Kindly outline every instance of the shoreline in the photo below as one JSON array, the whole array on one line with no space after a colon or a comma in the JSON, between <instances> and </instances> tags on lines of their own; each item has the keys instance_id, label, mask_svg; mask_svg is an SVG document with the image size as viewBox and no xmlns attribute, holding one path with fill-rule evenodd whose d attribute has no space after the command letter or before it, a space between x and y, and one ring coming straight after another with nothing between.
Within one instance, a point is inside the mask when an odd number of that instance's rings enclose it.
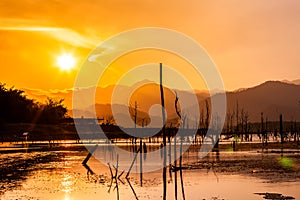
<instances>
[{"instance_id":1,"label":"shoreline","mask_svg":"<svg viewBox=\"0 0 300 200\"><path fill-rule=\"evenodd\" d=\"M58 150L67 148L71 147L76 149L84 149L89 146L100 145L117 145L125 148L138 146L138 144L134 144L127 142L110 143L102 141L90 141L70 140L36 141L32 141L27 141L4 142L0 143L0 152L4 153L6 152L21 151L25 150L34 151L34 150L41 151ZM221 141L217 148L212 149L213 152L222 151L236 152L241 151L253 151L275 153L300 153L300 143L292 141L288 142L284 142L284 144L275 141L273 142L268 142L268 146L258 142L235 142L235 149L233 149L233 143L226 141L227 142ZM201 144L196 144L192 143L188 150L192 151L196 151L200 149ZM156 148L160 147L161 143L153 143L143 142L148 146L152 146ZM182 144L185 145L185 143ZM173 144L170 145L173 146Z\"/></svg>"}]
</instances>

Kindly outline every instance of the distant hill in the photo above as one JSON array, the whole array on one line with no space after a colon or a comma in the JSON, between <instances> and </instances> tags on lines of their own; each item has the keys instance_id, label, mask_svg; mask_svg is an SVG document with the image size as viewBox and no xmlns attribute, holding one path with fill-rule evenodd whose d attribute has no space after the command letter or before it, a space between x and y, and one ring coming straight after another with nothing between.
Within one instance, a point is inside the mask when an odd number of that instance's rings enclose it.
<instances>
[{"instance_id":1,"label":"distant hill","mask_svg":"<svg viewBox=\"0 0 300 200\"><path fill-rule=\"evenodd\" d=\"M228 111L236 110L236 105L238 101L240 111L243 107L244 110L249 112L251 122L252 121L260 121L260 113L263 112L265 117L268 117L268 120L278 120L281 112L285 120L289 120L294 119L300 120L300 85L291 84L278 81L268 81L260 85L250 88L235 92L227 92L227 99Z\"/></svg>"},{"instance_id":2,"label":"distant hill","mask_svg":"<svg viewBox=\"0 0 300 200\"><path fill-rule=\"evenodd\" d=\"M239 103L239 110L243 109L249 113L249 121L260 121L260 113L263 112L265 117L268 117L268 120L278 120L280 112L282 113L285 120L295 119L300 121L300 79L292 81L268 81L255 87L239 89L232 92L227 92L227 108L228 112L232 112L236 110L236 104ZM159 122L160 120L161 111L156 109L152 110L152 112L149 116L150 107L155 104L160 104L160 96L158 84L153 83L140 88L133 93L130 101L132 105L136 100L138 107L138 116L145 121L147 119L151 116L153 120ZM102 117L112 116L111 109L111 97L115 86L107 86L109 87L102 88L98 87L95 100L96 104L95 106L87 105L83 102L82 107L77 110L82 116L89 117L94 109L96 110L97 116ZM71 109L72 105L72 90L58 91L45 91L24 89L27 96L43 102L47 97L56 98L61 98L65 99L65 104L70 110L70 115L72 115ZM175 99L174 91L165 88L165 102L168 118L171 121L177 118L174 105ZM177 93L180 99L185 101L190 106L190 110L186 112L192 115L195 105L188 101L193 95L191 91L186 91L176 90ZM195 91L200 107L204 105L204 101L209 98L209 93L205 91ZM117 110L117 115L124 117L126 112L128 112L128 106L116 102ZM126 92L131 88L127 86L121 86L120 98L125 97ZM92 87L79 91L83 95L84 95L94 89Z\"/></svg>"},{"instance_id":3,"label":"distant hill","mask_svg":"<svg viewBox=\"0 0 300 200\"><path fill-rule=\"evenodd\" d=\"M300 79L298 79L291 81L285 80L281 81L286 83L293 84L300 85Z\"/></svg>"}]
</instances>

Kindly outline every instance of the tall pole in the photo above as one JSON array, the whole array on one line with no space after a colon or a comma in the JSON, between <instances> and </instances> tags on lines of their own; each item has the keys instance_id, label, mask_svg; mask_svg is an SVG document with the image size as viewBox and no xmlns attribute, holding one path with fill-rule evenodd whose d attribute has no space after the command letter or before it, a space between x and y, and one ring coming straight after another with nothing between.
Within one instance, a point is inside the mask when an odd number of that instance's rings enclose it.
<instances>
[{"instance_id":1,"label":"tall pole","mask_svg":"<svg viewBox=\"0 0 300 200\"><path fill-rule=\"evenodd\" d=\"M239 109L238 100L236 103L236 130L238 136L239 134Z\"/></svg>"},{"instance_id":2,"label":"tall pole","mask_svg":"<svg viewBox=\"0 0 300 200\"><path fill-rule=\"evenodd\" d=\"M264 129L264 125L263 112L261 112L261 130L262 144L264 147L265 136Z\"/></svg>"},{"instance_id":3,"label":"tall pole","mask_svg":"<svg viewBox=\"0 0 300 200\"><path fill-rule=\"evenodd\" d=\"M281 158L283 155L283 146L284 140L283 127L282 114L280 114L280 126L279 130L281 139Z\"/></svg>"},{"instance_id":4,"label":"tall pole","mask_svg":"<svg viewBox=\"0 0 300 200\"><path fill-rule=\"evenodd\" d=\"M283 129L282 115L281 113L280 115L280 126L279 131L281 139L281 144L285 143L284 142Z\"/></svg>"},{"instance_id":5,"label":"tall pole","mask_svg":"<svg viewBox=\"0 0 300 200\"><path fill-rule=\"evenodd\" d=\"M163 125L162 129L163 137L163 154L164 152L163 161L163 165L164 163L163 170L163 200L166 200L167 182L166 181L166 158L167 154L166 149L166 140L165 123L166 119L165 118L165 111L164 98L164 94L162 80L162 63L160 63L160 91L161 97L162 115L162 119Z\"/></svg>"},{"instance_id":6,"label":"tall pole","mask_svg":"<svg viewBox=\"0 0 300 200\"><path fill-rule=\"evenodd\" d=\"M265 143L267 147L268 141L268 119L266 116L265 129Z\"/></svg>"},{"instance_id":7,"label":"tall pole","mask_svg":"<svg viewBox=\"0 0 300 200\"><path fill-rule=\"evenodd\" d=\"M142 177L143 173L143 168L142 167L143 163L142 159L143 151L142 143L142 139L140 139L140 153L139 151L140 155L140 184L142 187L142 183L143 177L142 179L143 175Z\"/></svg>"}]
</instances>

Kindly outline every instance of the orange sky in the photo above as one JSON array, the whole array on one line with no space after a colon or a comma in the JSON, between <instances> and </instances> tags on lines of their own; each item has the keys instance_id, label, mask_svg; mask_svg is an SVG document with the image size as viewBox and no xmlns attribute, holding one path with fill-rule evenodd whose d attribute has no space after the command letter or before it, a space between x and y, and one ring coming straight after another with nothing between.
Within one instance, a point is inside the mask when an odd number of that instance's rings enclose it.
<instances>
[{"instance_id":1,"label":"orange sky","mask_svg":"<svg viewBox=\"0 0 300 200\"><path fill-rule=\"evenodd\" d=\"M98 43L115 34L130 29L151 26L173 29L183 33L193 38L206 49L218 67L222 75L226 90L232 90L242 87L250 87L268 80L280 80L287 79L291 80L300 78L300 61L299 57L300 47L300 2L288 0L264 1L259 0L247 1L230 0L214 2L197 0L183 1L165 0L167 1L139 0L126 1L122 0L113 0L109 1L93 0L84 1L52 0L43 1L39 0L0 0L0 58L1 66L0 81L19 88L52 89L61 89L72 88L77 73L81 63L85 60L88 54ZM55 59L64 52L71 53L78 59L77 68L70 72L63 72L55 66Z\"/></svg>"}]
</instances>

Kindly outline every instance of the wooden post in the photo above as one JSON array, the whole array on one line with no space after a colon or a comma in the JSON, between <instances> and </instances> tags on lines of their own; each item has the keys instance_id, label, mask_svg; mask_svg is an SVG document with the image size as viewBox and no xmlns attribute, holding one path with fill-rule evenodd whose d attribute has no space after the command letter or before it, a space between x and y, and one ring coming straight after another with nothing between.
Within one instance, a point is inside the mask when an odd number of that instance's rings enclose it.
<instances>
[{"instance_id":1,"label":"wooden post","mask_svg":"<svg viewBox=\"0 0 300 200\"><path fill-rule=\"evenodd\" d=\"M142 162L143 159L142 154L143 156L142 151L143 153L142 148L143 150L142 145L142 139L140 139L140 153L139 151L140 155L140 184L142 187L142 175L143 173Z\"/></svg>"},{"instance_id":2,"label":"wooden post","mask_svg":"<svg viewBox=\"0 0 300 200\"><path fill-rule=\"evenodd\" d=\"M265 127L265 144L267 147L268 143L268 119L266 116Z\"/></svg>"},{"instance_id":3,"label":"wooden post","mask_svg":"<svg viewBox=\"0 0 300 200\"><path fill-rule=\"evenodd\" d=\"M281 144L285 143L284 142L283 131L282 118L282 114L280 114L280 129L279 129L281 140Z\"/></svg>"},{"instance_id":4,"label":"wooden post","mask_svg":"<svg viewBox=\"0 0 300 200\"><path fill-rule=\"evenodd\" d=\"M183 200L185 200L185 196L184 187L183 183L184 185L182 170L182 165L183 149L182 147L183 143L183 139L181 135L180 153L180 156L181 154L179 163L180 171L181 186L182 192Z\"/></svg>"},{"instance_id":5,"label":"wooden post","mask_svg":"<svg viewBox=\"0 0 300 200\"><path fill-rule=\"evenodd\" d=\"M264 125L263 112L261 112L261 132L260 130L261 134L262 144L264 146L265 133L264 132Z\"/></svg>"},{"instance_id":6,"label":"wooden post","mask_svg":"<svg viewBox=\"0 0 300 200\"><path fill-rule=\"evenodd\" d=\"M163 137L163 156L163 166L164 164L163 171L163 200L166 200L167 182L166 179L166 158L167 154L166 149L166 140L165 123L166 119L165 118L164 94L162 80L162 63L160 63L160 91L161 97L162 115L162 119L163 125L162 129Z\"/></svg>"},{"instance_id":7,"label":"wooden post","mask_svg":"<svg viewBox=\"0 0 300 200\"><path fill-rule=\"evenodd\" d=\"M172 161L171 153L172 149L171 148L172 144L171 146L171 128L169 128L168 133L168 137L169 151L169 174L171 182L172 182L172 171L171 170L172 164L171 159Z\"/></svg>"},{"instance_id":8,"label":"wooden post","mask_svg":"<svg viewBox=\"0 0 300 200\"><path fill-rule=\"evenodd\" d=\"M176 152L177 149L176 144L176 134L174 137L174 174L175 172L174 177L175 181L174 179L175 185L175 200L177 200L177 167Z\"/></svg>"},{"instance_id":9,"label":"wooden post","mask_svg":"<svg viewBox=\"0 0 300 200\"><path fill-rule=\"evenodd\" d=\"M87 165L86 164L92 155L95 150L97 149L98 145L99 144L95 145L93 149L91 149L91 150L87 156L82 163L83 165Z\"/></svg>"},{"instance_id":10,"label":"wooden post","mask_svg":"<svg viewBox=\"0 0 300 200\"><path fill-rule=\"evenodd\" d=\"M281 158L283 155L283 150L284 138L283 129L282 114L280 114L280 126L279 131L281 139Z\"/></svg>"}]
</instances>

